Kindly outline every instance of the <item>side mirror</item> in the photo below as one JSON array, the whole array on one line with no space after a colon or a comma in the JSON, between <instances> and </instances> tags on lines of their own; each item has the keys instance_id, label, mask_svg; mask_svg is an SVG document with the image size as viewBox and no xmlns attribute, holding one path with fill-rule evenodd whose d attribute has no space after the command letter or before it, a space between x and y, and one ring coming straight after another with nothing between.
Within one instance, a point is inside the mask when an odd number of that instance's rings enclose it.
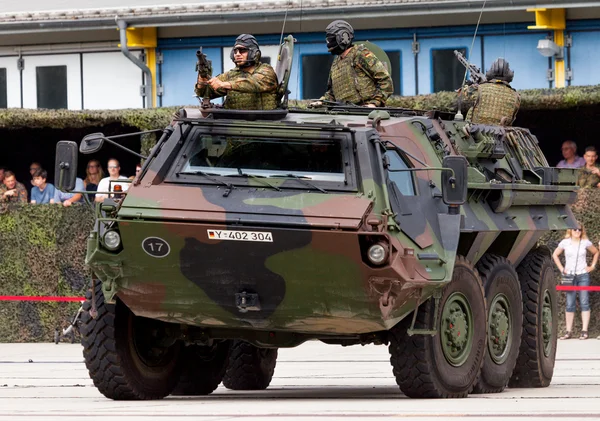
<instances>
[{"instance_id":1,"label":"side mirror","mask_svg":"<svg viewBox=\"0 0 600 421\"><path fill-rule=\"evenodd\" d=\"M78 156L77 145L74 141L58 141L56 149L55 174L54 179L56 183L56 187L62 191L71 191L75 188L77 172L77 160Z\"/></svg>"},{"instance_id":2,"label":"side mirror","mask_svg":"<svg viewBox=\"0 0 600 421\"><path fill-rule=\"evenodd\" d=\"M449 170L442 171L442 195L444 203L448 205L461 205L465 203L467 199L467 174L468 166L467 159L463 156L446 156L443 160L443 167L454 170L454 174Z\"/></svg>"},{"instance_id":3,"label":"side mirror","mask_svg":"<svg viewBox=\"0 0 600 421\"><path fill-rule=\"evenodd\" d=\"M80 145L79 150L82 154L89 154L94 153L98 151L102 148L105 137L102 133L93 133L85 136L82 140Z\"/></svg>"}]
</instances>

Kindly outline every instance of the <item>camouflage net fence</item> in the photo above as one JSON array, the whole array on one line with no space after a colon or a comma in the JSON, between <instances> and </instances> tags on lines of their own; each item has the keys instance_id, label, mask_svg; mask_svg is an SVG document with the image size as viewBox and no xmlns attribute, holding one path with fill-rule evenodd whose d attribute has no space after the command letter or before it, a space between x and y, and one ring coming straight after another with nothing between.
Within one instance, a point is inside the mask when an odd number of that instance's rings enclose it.
<instances>
[{"instance_id":1,"label":"camouflage net fence","mask_svg":"<svg viewBox=\"0 0 600 421\"><path fill-rule=\"evenodd\" d=\"M0 207L0 296L83 296L86 289L89 277L84 261L85 255L86 239L92 227L94 213L86 206L75 206L67 208L57 205L24 205L9 209ZM0 342L45 342L53 339L55 329L66 327L68 321L78 309L80 303L49 302L0 301Z\"/></svg>"}]
</instances>

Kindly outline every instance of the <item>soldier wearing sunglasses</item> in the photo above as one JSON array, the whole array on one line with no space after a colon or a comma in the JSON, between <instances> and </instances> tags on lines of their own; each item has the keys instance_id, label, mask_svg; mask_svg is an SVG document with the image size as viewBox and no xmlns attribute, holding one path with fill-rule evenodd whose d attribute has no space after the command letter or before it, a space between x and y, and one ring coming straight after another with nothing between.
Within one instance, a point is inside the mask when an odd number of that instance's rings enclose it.
<instances>
[{"instance_id":1,"label":"soldier wearing sunglasses","mask_svg":"<svg viewBox=\"0 0 600 421\"><path fill-rule=\"evenodd\" d=\"M271 110L277 108L277 95L278 83L276 74L272 67L268 64L260 62L261 54L258 43L253 35L243 34L236 39L230 58L236 64L236 68L210 79L203 78L199 75L195 88L196 95L203 98L215 98L225 96L224 107L228 109L263 110Z\"/></svg>"}]
</instances>

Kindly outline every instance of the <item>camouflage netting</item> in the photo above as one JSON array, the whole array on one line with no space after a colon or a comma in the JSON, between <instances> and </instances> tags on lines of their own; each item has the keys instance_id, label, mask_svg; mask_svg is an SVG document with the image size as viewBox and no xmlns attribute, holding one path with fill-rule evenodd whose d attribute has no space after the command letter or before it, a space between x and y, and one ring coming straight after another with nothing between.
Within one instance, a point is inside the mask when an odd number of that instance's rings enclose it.
<instances>
[{"instance_id":1,"label":"camouflage netting","mask_svg":"<svg viewBox=\"0 0 600 421\"><path fill-rule=\"evenodd\" d=\"M74 206L68 209L58 205L26 205L10 209L0 208L0 296L82 296L87 286L89 276L84 263L86 240L93 223L93 212L86 206ZM79 303L41 302L14 302L0 301L0 342L52 341L55 328L65 328L68 319L72 317L79 307Z\"/></svg>"}]
</instances>

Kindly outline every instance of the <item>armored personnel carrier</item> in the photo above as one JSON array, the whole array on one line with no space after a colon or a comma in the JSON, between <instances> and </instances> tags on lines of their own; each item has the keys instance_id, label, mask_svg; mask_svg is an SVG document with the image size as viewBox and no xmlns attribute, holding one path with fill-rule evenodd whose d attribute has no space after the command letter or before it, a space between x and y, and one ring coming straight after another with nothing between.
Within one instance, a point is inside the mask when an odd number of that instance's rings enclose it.
<instances>
[{"instance_id":1,"label":"armored personnel carrier","mask_svg":"<svg viewBox=\"0 0 600 421\"><path fill-rule=\"evenodd\" d=\"M233 390L267 389L275 370L278 348L298 346L311 339L342 346L365 344L388 345L394 378L405 395L417 398L459 398L471 393L500 392L507 386L544 387L551 382L555 360L557 299L549 249L535 246L544 233L576 226L568 205L576 199L573 171L550 168L533 135L523 128L471 125L444 113L396 109L371 109L333 105L321 110L236 111L220 109L186 109L166 128L125 193L117 193L97 206L97 222L88 239L87 261L95 276L84 309L81 331L86 365L97 389L111 399L158 399L170 394L202 395L211 393L221 383ZM78 151L75 142L61 142L57 148L57 179L65 191L74 188ZM79 150L88 154L114 139L93 133L82 140Z\"/></svg>"}]
</instances>

